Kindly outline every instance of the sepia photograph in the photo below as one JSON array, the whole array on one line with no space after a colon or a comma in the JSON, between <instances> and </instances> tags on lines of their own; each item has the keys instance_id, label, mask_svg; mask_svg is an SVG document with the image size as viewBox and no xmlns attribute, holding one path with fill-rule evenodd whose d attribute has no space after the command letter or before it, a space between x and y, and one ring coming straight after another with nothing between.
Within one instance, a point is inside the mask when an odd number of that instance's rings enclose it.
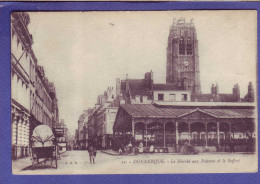
<instances>
[{"instance_id":1,"label":"sepia photograph","mask_svg":"<svg viewBox=\"0 0 260 184\"><path fill-rule=\"evenodd\" d=\"M11 57L11 135L12 171L14 175L108 174L155 174L198 173L254 173L258 171L257 50L257 10L193 10L175 11L104 11L44 12L16 11L11 13Z\"/></svg>"}]
</instances>

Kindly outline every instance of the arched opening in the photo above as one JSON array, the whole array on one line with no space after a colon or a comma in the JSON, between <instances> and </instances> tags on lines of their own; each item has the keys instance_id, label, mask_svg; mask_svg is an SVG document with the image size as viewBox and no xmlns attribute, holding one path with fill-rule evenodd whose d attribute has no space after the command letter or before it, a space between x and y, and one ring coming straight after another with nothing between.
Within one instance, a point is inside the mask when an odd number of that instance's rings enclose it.
<instances>
[{"instance_id":1,"label":"arched opening","mask_svg":"<svg viewBox=\"0 0 260 184\"><path fill-rule=\"evenodd\" d=\"M211 123L208 123L207 127L208 135L208 146L218 145L217 144L217 124L213 122L209 122Z\"/></svg>"},{"instance_id":2,"label":"arched opening","mask_svg":"<svg viewBox=\"0 0 260 184\"><path fill-rule=\"evenodd\" d=\"M190 137L189 132L188 124L185 122L181 122L181 124L180 122L178 126L179 136L179 145L183 145L188 139L189 141L189 135Z\"/></svg>"},{"instance_id":3,"label":"arched opening","mask_svg":"<svg viewBox=\"0 0 260 184\"><path fill-rule=\"evenodd\" d=\"M187 78L183 78L182 84L183 82L182 86L183 84L183 90L188 90L188 86L189 88L188 83L188 79ZM188 99L184 100L185 101Z\"/></svg>"},{"instance_id":4,"label":"arched opening","mask_svg":"<svg viewBox=\"0 0 260 184\"><path fill-rule=\"evenodd\" d=\"M145 124L142 122L139 122L135 123L135 142L138 143L143 142L145 138Z\"/></svg>"},{"instance_id":5,"label":"arched opening","mask_svg":"<svg viewBox=\"0 0 260 184\"><path fill-rule=\"evenodd\" d=\"M173 147L176 143L176 128L175 123L171 122L167 122L165 125L165 146L168 147Z\"/></svg>"},{"instance_id":6,"label":"arched opening","mask_svg":"<svg viewBox=\"0 0 260 184\"><path fill-rule=\"evenodd\" d=\"M179 54L184 55L185 55L185 44L184 39L185 38L181 37L179 43Z\"/></svg>"},{"instance_id":7,"label":"arched opening","mask_svg":"<svg viewBox=\"0 0 260 184\"><path fill-rule=\"evenodd\" d=\"M162 146L163 146L164 142L164 138L163 134L164 134L163 128L163 124L161 123L155 122L153 122L147 125L147 146L151 146L152 144L157 147Z\"/></svg>"},{"instance_id":8,"label":"arched opening","mask_svg":"<svg viewBox=\"0 0 260 184\"><path fill-rule=\"evenodd\" d=\"M192 43L190 37L188 37L187 40L187 55L192 55Z\"/></svg>"},{"instance_id":9,"label":"arched opening","mask_svg":"<svg viewBox=\"0 0 260 184\"><path fill-rule=\"evenodd\" d=\"M251 151L256 148L255 147L254 144L255 144L254 127L254 123L253 123L249 121L238 121L240 122L236 122L231 125L231 139L233 142L235 146L235 151L241 152L246 151Z\"/></svg>"},{"instance_id":10,"label":"arched opening","mask_svg":"<svg viewBox=\"0 0 260 184\"><path fill-rule=\"evenodd\" d=\"M223 123L220 123L220 143L221 145L225 145L228 141L230 138L229 132L230 128L229 124L225 122L221 122Z\"/></svg>"},{"instance_id":11,"label":"arched opening","mask_svg":"<svg viewBox=\"0 0 260 184\"><path fill-rule=\"evenodd\" d=\"M195 122L190 125L191 137L191 144L197 146L205 146L206 144L206 127L203 123L199 122Z\"/></svg>"}]
</instances>

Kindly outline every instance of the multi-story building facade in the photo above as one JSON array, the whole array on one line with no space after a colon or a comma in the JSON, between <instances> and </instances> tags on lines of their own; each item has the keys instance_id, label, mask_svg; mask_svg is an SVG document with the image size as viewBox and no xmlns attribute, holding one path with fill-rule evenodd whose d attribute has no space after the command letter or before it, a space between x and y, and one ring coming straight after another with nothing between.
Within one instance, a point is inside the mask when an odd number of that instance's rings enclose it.
<instances>
[{"instance_id":1,"label":"multi-story building facade","mask_svg":"<svg viewBox=\"0 0 260 184\"><path fill-rule=\"evenodd\" d=\"M30 94L31 98L31 114L32 114L31 118L32 124L31 128L34 129L34 127L40 124L45 124L51 127L52 127L53 115L52 99L51 96L50 85L45 75L44 68L41 66L37 66L36 69L36 77L34 85L35 85Z\"/></svg>"},{"instance_id":2,"label":"multi-story building facade","mask_svg":"<svg viewBox=\"0 0 260 184\"><path fill-rule=\"evenodd\" d=\"M97 129L98 125L97 127L97 122L98 112L101 108L101 106L96 104L93 110L93 111L88 118L88 124L87 122L88 130L87 128L88 140L88 144L95 144L98 148L100 144L100 134L98 138L98 136L97 131L98 133Z\"/></svg>"},{"instance_id":3,"label":"multi-story building facade","mask_svg":"<svg viewBox=\"0 0 260 184\"><path fill-rule=\"evenodd\" d=\"M102 131L103 129L102 136L102 147L103 149L107 149L112 148L113 142L113 127L115 120L118 109L118 107L108 106L110 107L105 108L104 112L103 110L104 117L102 125Z\"/></svg>"},{"instance_id":4,"label":"multi-story building facade","mask_svg":"<svg viewBox=\"0 0 260 184\"><path fill-rule=\"evenodd\" d=\"M83 129L84 131L84 120L85 118L84 113L80 115L78 122L78 147L79 149L83 149L84 134Z\"/></svg>"},{"instance_id":5,"label":"multi-story building facade","mask_svg":"<svg viewBox=\"0 0 260 184\"><path fill-rule=\"evenodd\" d=\"M112 129L117 110L117 107L115 107L116 102L116 92L114 88L110 87L109 86L105 92L97 97L97 102L94 108L88 110L88 114L85 118L84 123L85 130L86 146L90 143L94 143L98 148L102 149L106 148L111 147L112 141L112 136L113 134Z\"/></svg>"},{"instance_id":6,"label":"multi-story building facade","mask_svg":"<svg viewBox=\"0 0 260 184\"><path fill-rule=\"evenodd\" d=\"M34 59L31 51L31 47L33 43L32 35L28 31L27 27L30 21L28 14L24 13L12 13L11 20L11 83L11 92L12 100L11 104L12 110L12 148L13 158L22 157L28 155L30 123L30 90L32 87L30 81L30 61Z\"/></svg>"},{"instance_id":7,"label":"multi-story building facade","mask_svg":"<svg viewBox=\"0 0 260 184\"><path fill-rule=\"evenodd\" d=\"M11 87L12 105L11 103L12 111L12 155L14 159L29 155L30 137L33 129L38 125L45 124L51 127L58 121L58 106L55 88L53 83L50 83L44 73L43 67L38 65L38 62L32 48L33 38L28 29L28 25L30 22L30 18L28 14L24 12L14 12L11 16Z\"/></svg>"}]
</instances>

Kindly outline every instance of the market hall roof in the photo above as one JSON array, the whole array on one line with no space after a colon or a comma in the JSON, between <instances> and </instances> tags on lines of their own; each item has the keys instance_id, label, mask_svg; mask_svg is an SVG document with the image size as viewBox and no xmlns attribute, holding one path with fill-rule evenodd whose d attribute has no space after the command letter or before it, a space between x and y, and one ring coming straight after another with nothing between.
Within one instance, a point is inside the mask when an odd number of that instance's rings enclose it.
<instances>
[{"instance_id":1,"label":"market hall roof","mask_svg":"<svg viewBox=\"0 0 260 184\"><path fill-rule=\"evenodd\" d=\"M135 118L179 118L197 111L208 115L217 118L255 118L255 111L254 106L251 105L253 104L247 105L234 105L230 106L221 104L223 105L216 105L212 106L204 105L196 105L198 106L192 105L173 105L169 106L169 105L147 104L122 104L121 107L123 109L132 117Z\"/></svg>"}]
</instances>

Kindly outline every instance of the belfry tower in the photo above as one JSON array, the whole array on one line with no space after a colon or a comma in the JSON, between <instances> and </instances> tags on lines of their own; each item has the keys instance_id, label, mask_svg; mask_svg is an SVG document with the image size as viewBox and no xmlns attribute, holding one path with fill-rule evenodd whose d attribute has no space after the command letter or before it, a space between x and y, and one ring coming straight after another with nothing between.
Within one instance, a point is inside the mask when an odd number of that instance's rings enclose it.
<instances>
[{"instance_id":1,"label":"belfry tower","mask_svg":"<svg viewBox=\"0 0 260 184\"><path fill-rule=\"evenodd\" d=\"M191 19L189 23L183 18L179 18L177 22L176 19L173 19L173 24L170 29L170 33L168 39L167 55L166 74L166 84L172 84L177 87L175 89L190 90L194 94L201 93L200 78L199 60L198 51L198 42L197 37L196 30L194 26L193 19Z\"/></svg>"}]
</instances>

